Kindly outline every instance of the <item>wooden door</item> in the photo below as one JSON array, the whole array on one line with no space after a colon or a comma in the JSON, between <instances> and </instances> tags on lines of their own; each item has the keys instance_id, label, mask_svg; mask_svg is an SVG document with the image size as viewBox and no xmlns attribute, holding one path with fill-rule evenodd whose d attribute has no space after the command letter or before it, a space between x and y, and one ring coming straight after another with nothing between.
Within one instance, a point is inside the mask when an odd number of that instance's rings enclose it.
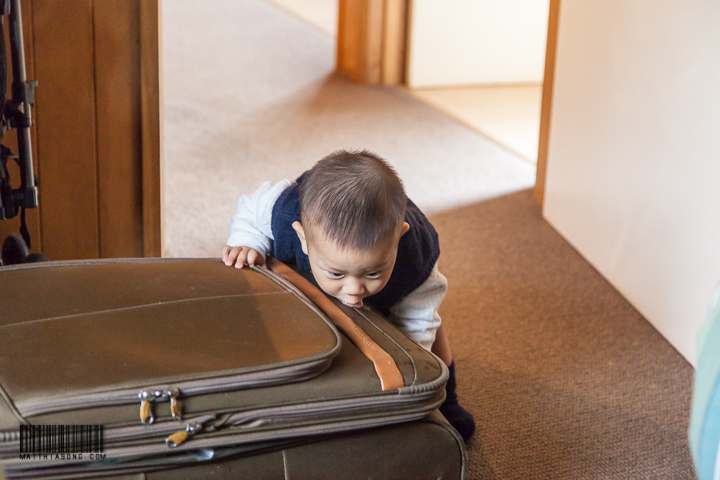
<instances>
[{"instance_id":1,"label":"wooden door","mask_svg":"<svg viewBox=\"0 0 720 480\"><path fill-rule=\"evenodd\" d=\"M409 7L409 0L339 0L339 12L337 47L337 71L346 75L356 82L367 84L396 85L405 83L406 46L407 42L407 19Z\"/></svg>"},{"instance_id":2,"label":"wooden door","mask_svg":"<svg viewBox=\"0 0 720 480\"><path fill-rule=\"evenodd\" d=\"M36 173L39 183L39 208L27 211L33 251L42 251L54 260L90 258L161 256L160 187L160 113L158 0L22 0L22 11L28 79L38 80L34 110L35 124L31 130ZM18 219L0 223L0 237L19 231ZM3 143L14 148L9 137Z\"/></svg>"}]
</instances>

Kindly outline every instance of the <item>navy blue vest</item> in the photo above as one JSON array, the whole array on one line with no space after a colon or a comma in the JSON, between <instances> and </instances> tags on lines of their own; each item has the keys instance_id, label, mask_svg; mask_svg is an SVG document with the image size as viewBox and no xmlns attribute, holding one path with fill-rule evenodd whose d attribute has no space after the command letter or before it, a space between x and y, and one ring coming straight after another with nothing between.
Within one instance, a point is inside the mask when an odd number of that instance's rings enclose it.
<instances>
[{"instance_id":1,"label":"navy blue vest","mask_svg":"<svg viewBox=\"0 0 720 480\"><path fill-rule=\"evenodd\" d=\"M390 278L384 289L374 295L367 297L364 301L388 317L391 307L426 281L439 257L439 246L438 235L430 222L414 203L408 199L405 220L410 226L410 230L400 238L396 262ZM301 270L311 271L308 257L302 250L300 241L291 225L296 221L300 221L299 186L303 179L302 175L295 183L283 191L273 207L271 222L272 233L274 238L273 247L273 256L284 263L298 266Z\"/></svg>"}]
</instances>

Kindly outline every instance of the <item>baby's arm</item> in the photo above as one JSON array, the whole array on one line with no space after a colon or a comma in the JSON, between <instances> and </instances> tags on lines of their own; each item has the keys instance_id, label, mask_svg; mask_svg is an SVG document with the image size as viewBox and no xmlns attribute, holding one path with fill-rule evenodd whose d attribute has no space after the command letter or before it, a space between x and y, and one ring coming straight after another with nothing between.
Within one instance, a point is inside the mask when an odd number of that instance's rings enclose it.
<instances>
[{"instance_id":1,"label":"baby's arm","mask_svg":"<svg viewBox=\"0 0 720 480\"><path fill-rule=\"evenodd\" d=\"M406 335L427 350L430 351L435 340L436 333L442 322L438 312L439 307L443 300L447 291L447 278L438 270L437 262L430 275L426 281L391 308L392 322Z\"/></svg>"},{"instance_id":2,"label":"baby's arm","mask_svg":"<svg viewBox=\"0 0 720 480\"><path fill-rule=\"evenodd\" d=\"M232 219L227 245L222 248L222 261L229 266L234 265L241 269L246 261L250 265L263 265L265 256L270 252L273 238L271 225L272 209L278 198L285 189L292 184L292 180L286 179L272 185L268 182L263 183L252 195L244 195L237 201L237 210Z\"/></svg>"}]
</instances>

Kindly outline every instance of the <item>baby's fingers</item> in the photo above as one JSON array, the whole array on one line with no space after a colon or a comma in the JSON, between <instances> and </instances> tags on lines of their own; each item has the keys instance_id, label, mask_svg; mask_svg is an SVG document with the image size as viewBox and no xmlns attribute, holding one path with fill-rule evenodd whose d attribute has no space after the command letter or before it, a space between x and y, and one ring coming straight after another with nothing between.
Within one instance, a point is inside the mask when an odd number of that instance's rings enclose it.
<instances>
[{"instance_id":1,"label":"baby's fingers","mask_svg":"<svg viewBox=\"0 0 720 480\"><path fill-rule=\"evenodd\" d=\"M247 261L248 265L257 265L259 266L263 265L263 259L262 255L254 249L250 249L247 256Z\"/></svg>"},{"instance_id":2,"label":"baby's fingers","mask_svg":"<svg viewBox=\"0 0 720 480\"><path fill-rule=\"evenodd\" d=\"M233 248L227 245L226 245L222 247L221 259L222 257L222 262L227 264L228 260L228 255L232 249Z\"/></svg>"},{"instance_id":3,"label":"baby's fingers","mask_svg":"<svg viewBox=\"0 0 720 480\"><path fill-rule=\"evenodd\" d=\"M235 267L239 269L242 269L246 261L247 256L249 248L247 247L241 247L238 253L236 262L235 263Z\"/></svg>"},{"instance_id":4,"label":"baby's fingers","mask_svg":"<svg viewBox=\"0 0 720 480\"><path fill-rule=\"evenodd\" d=\"M227 266L231 266L235 263L236 259L243 248L239 247L232 247L227 254L227 258L225 259L225 263Z\"/></svg>"}]
</instances>

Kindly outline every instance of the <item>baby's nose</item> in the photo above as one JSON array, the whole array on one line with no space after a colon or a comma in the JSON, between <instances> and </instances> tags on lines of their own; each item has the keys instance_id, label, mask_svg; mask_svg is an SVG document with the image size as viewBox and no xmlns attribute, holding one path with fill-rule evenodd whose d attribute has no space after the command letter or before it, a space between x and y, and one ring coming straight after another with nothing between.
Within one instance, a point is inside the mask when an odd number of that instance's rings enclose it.
<instances>
[{"instance_id":1,"label":"baby's nose","mask_svg":"<svg viewBox=\"0 0 720 480\"><path fill-rule=\"evenodd\" d=\"M344 290L347 295L353 296L357 296L361 295L365 292L364 285L360 282L349 279L344 286Z\"/></svg>"}]
</instances>

